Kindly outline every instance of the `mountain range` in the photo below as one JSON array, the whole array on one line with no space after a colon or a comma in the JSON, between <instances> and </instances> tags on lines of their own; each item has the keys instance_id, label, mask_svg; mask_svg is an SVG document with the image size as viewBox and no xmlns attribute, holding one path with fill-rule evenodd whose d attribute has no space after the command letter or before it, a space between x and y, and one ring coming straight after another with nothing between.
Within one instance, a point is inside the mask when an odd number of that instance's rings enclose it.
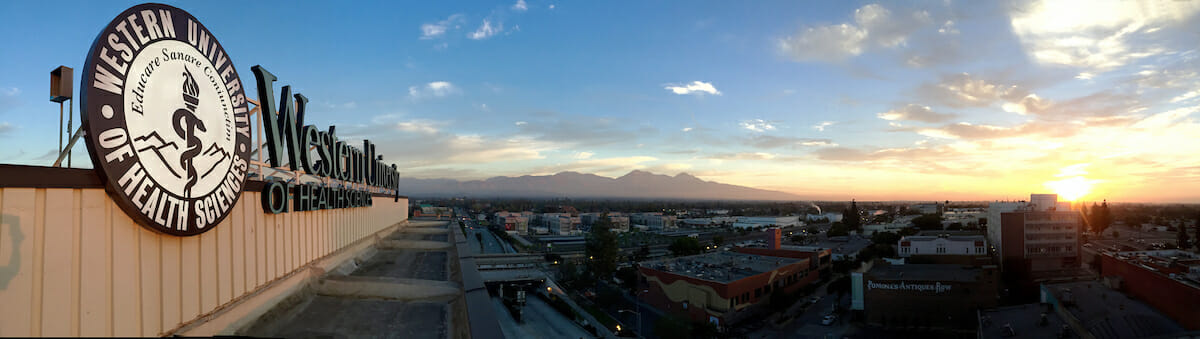
<instances>
[{"instance_id":1,"label":"mountain range","mask_svg":"<svg viewBox=\"0 0 1200 339\"><path fill-rule=\"evenodd\" d=\"M429 179L401 178L399 184L400 193L415 197L512 197L545 198L563 197L580 198L674 199L715 200L804 200L799 196L788 193L706 181L686 173L681 173L675 176L656 174L644 171L636 170L618 178L612 178L569 171L545 176L495 177L484 180L461 181L450 179Z\"/></svg>"}]
</instances>

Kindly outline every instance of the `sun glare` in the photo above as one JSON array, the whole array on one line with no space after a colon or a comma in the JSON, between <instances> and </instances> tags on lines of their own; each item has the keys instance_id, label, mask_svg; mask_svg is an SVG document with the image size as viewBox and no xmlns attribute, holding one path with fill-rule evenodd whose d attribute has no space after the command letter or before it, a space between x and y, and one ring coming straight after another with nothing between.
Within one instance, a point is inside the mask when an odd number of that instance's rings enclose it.
<instances>
[{"instance_id":1,"label":"sun glare","mask_svg":"<svg viewBox=\"0 0 1200 339\"><path fill-rule=\"evenodd\" d=\"M1081 176L1077 176L1061 180L1046 182L1045 187L1053 191L1062 199L1069 201L1075 201L1087 195L1091 190L1093 185L1093 181Z\"/></svg>"}]
</instances>

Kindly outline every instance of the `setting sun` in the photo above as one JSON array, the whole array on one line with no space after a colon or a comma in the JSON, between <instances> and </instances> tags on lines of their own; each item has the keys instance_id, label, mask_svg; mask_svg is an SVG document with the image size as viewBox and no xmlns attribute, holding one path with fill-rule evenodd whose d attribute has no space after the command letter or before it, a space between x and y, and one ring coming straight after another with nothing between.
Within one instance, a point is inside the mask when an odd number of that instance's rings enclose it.
<instances>
[{"instance_id":1,"label":"setting sun","mask_svg":"<svg viewBox=\"0 0 1200 339\"><path fill-rule=\"evenodd\" d=\"M1081 176L1077 176L1061 180L1046 182L1045 187L1056 193L1061 199L1069 201L1074 201L1085 196L1091 191L1094 181Z\"/></svg>"}]
</instances>

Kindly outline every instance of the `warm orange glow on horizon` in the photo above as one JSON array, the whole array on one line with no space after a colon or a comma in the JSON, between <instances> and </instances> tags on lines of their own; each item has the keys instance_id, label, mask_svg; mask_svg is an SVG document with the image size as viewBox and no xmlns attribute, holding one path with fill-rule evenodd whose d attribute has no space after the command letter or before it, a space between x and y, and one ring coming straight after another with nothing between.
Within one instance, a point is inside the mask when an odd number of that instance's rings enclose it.
<instances>
[{"instance_id":1,"label":"warm orange glow on horizon","mask_svg":"<svg viewBox=\"0 0 1200 339\"><path fill-rule=\"evenodd\" d=\"M1073 202L1085 196L1091 192L1094 181L1081 176L1072 177L1060 180L1047 182L1044 185L1049 189L1056 193L1060 199Z\"/></svg>"}]
</instances>

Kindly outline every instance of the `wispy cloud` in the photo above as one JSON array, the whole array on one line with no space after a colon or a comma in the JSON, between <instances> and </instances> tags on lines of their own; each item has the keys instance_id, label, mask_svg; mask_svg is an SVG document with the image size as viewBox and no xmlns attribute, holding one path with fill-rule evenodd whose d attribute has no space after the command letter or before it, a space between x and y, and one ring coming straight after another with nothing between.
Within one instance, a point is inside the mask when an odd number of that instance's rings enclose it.
<instances>
[{"instance_id":1,"label":"wispy cloud","mask_svg":"<svg viewBox=\"0 0 1200 339\"><path fill-rule=\"evenodd\" d=\"M516 3L511 6L511 10L522 12L528 10L528 7L525 1L526 0L518 0Z\"/></svg>"},{"instance_id":2,"label":"wispy cloud","mask_svg":"<svg viewBox=\"0 0 1200 339\"><path fill-rule=\"evenodd\" d=\"M425 40L437 39L443 37L450 30L455 30L461 28L461 24L463 24L465 16L462 14L453 14L446 19L431 23L425 23L420 26L421 34L420 39Z\"/></svg>"},{"instance_id":3,"label":"wispy cloud","mask_svg":"<svg viewBox=\"0 0 1200 339\"><path fill-rule=\"evenodd\" d=\"M929 106L925 106L914 104L907 104L909 105L877 114L878 117L885 120L896 121L907 120L934 123L944 122L958 116L953 114L934 112Z\"/></svg>"},{"instance_id":4,"label":"wispy cloud","mask_svg":"<svg viewBox=\"0 0 1200 339\"><path fill-rule=\"evenodd\" d=\"M488 19L484 19L479 27L474 31L468 34L468 38L475 40L481 40L489 38L503 31L503 23L497 23L493 24L492 20Z\"/></svg>"},{"instance_id":5,"label":"wispy cloud","mask_svg":"<svg viewBox=\"0 0 1200 339\"><path fill-rule=\"evenodd\" d=\"M764 132L766 131L775 130L776 128L772 122L765 121L761 119L753 119L755 120L742 121L740 124L741 127L748 130L756 132Z\"/></svg>"},{"instance_id":6,"label":"wispy cloud","mask_svg":"<svg viewBox=\"0 0 1200 339\"><path fill-rule=\"evenodd\" d=\"M715 88L712 83L699 81L695 81L685 84L668 84L663 88L678 95L703 95L707 94L712 95L721 95L722 93Z\"/></svg>"},{"instance_id":7,"label":"wispy cloud","mask_svg":"<svg viewBox=\"0 0 1200 339\"><path fill-rule=\"evenodd\" d=\"M823 121L811 127L814 129L820 132L824 132L826 128L835 124L837 123L833 121Z\"/></svg>"},{"instance_id":8,"label":"wispy cloud","mask_svg":"<svg viewBox=\"0 0 1200 339\"><path fill-rule=\"evenodd\" d=\"M878 4L869 4L854 10L853 22L807 27L790 36L777 40L778 48L795 61L838 61L859 55L871 48L889 48L904 44L912 33L922 27L931 25L932 21L927 11L916 11L905 13L896 13Z\"/></svg>"},{"instance_id":9,"label":"wispy cloud","mask_svg":"<svg viewBox=\"0 0 1200 339\"><path fill-rule=\"evenodd\" d=\"M443 81L434 81L421 86L409 86L409 97L413 99L420 99L436 97L443 97L461 92L456 86L449 82Z\"/></svg>"}]
</instances>

